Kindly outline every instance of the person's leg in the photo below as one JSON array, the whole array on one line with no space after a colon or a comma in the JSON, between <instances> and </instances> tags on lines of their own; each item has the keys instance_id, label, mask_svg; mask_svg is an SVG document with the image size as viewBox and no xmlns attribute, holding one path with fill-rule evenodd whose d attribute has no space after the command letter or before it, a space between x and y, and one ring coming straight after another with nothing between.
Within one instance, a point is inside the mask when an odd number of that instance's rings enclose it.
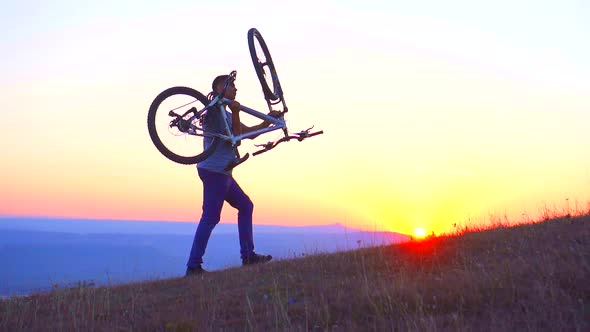
<instances>
[{"instance_id":1,"label":"person's leg","mask_svg":"<svg viewBox=\"0 0 590 332\"><path fill-rule=\"evenodd\" d=\"M243 259L252 255L254 251L253 230L252 220L253 214L253 203L240 187L235 180L232 179L229 189L226 196L226 200L230 205L238 210L238 226L241 258Z\"/></svg>"},{"instance_id":2,"label":"person's leg","mask_svg":"<svg viewBox=\"0 0 590 332\"><path fill-rule=\"evenodd\" d=\"M190 267L195 267L203 263L202 258L205 252L208 241L210 237L211 233L215 226L220 220L220 216L223 204L232 180L230 176L214 172L199 169L198 172L203 184L203 203L202 207L203 211L199 224L196 231L187 266Z\"/></svg>"}]
</instances>

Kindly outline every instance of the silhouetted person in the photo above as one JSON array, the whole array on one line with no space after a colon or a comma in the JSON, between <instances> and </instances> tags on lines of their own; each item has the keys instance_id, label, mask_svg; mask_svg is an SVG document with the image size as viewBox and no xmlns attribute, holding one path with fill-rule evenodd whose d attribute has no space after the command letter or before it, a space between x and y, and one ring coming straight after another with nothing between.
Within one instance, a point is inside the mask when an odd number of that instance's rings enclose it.
<instances>
[{"instance_id":1,"label":"silhouetted person","mask_svg":"<svg viewBox=\"0 0 590 332\"><path fill-rule=\"evenodd\" d=\"M262 263L270 261L273 256L256 254L254 250L252 218L253 214L253 203L240 187L232 176L232 170L226 170L227 166L238 158L236 151L229 141L221 140L212 155L197 164L198 175L203 184L203 196L202 215L196 231L192 247L187 265L186 276L203 273L202 258L212 231L219 222L222 208L225 201L238 210L238 227L241 259L243 265ZM258 125L250 127L240 122L240 104L235 99L237 89L231 79L225 91L224 97L233 101L229 106L231 113L226 110L229 127L234 135L245 133L267 127L271 124L265 121ZM219 109L212 109L207 112L203 124L205 131L224 133L222 119ZM212 84L212 91L209 96L213 98L222 92L229 75L222 75L215 78ZM204 137L205 148L212 143L212 137ZM277 117L281 112L271 111L269 115Z\"/></svg>"}]
</instances>

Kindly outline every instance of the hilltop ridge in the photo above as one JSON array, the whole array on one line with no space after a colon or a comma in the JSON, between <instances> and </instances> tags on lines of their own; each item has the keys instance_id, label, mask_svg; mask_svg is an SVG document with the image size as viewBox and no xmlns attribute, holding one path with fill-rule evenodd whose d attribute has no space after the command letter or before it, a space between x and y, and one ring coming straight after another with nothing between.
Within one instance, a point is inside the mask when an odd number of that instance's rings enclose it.
<instances>
[{"instance_id":1,"label":"hilltop ridge","mask_svg":"<svg viewBox=\"0 0 590 332\"><path fill-rule=\"evenodd\" d=\"M459 234L428 238L423 240L329 254L314 255L257 266L227 269L192 278L179 278L111 287L94 287L83 285L70 289L57 289L50 293L0 301L0 330L111 330L115 329L172 331L235 330L400 330L588 330L590 324L590 215L571 218L562 218L517 226L475 230Z\"/></svg>"}]
</instances>

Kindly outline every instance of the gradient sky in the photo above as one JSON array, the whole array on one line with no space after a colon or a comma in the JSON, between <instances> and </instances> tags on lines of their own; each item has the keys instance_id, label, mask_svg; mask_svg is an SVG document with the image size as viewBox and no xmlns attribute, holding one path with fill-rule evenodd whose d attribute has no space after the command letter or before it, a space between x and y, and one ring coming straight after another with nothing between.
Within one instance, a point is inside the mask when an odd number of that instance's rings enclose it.
<instances>
[{"instance_id":1,"label":"gradient sky","mask_svg":"<svg viewBox=\"0 0 590 332\"><path fill-rule=\"evenodd\" d=\"M3 4L0 14L1 61L0 66L0 215L32 215L121 219L196 221L200 215L202 188L194 167L176 164L163 157L152 144L146 128L147 109L155 96L168 87L185 84L207 94L213 76L237 69L238 101L264 111L266 106L249 57L246 34L251 26L260 30L272 53L290 111L286 116L291 130L298 131L314 125L326 133L302 143L289 143L246 162L234 171L234 176L255 202L255 222L263 224L305 225L340 222L352 227L410 232L419 227L440 233L456 222L484 222L491 215L507 215L513 220L538 216L543 210L590 209L590 19L590 5L584 1L301 1L285 3L269 1L89 1L14 1ZM236 222L236 212L227 205L222 215L222 222ZM254 141L260 144L280 137L274 133ZM242 145L242 153L255 151L250 142Z\"/></svg>"}]
</instances>

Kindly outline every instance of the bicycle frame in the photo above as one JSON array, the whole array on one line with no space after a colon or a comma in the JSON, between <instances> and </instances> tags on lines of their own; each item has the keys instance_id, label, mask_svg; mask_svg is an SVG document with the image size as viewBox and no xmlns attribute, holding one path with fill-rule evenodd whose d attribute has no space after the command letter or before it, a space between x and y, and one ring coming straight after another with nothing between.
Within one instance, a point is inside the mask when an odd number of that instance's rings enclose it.
<instances>
[{"instance_id":1,"label":"bicycle frame","mask_svg":"<svg viewBox=\"0 0 590 332\"><path fill-rule=\"evenodd\" d=\"M252 138L262 134L277 130L282 129L286 137L288 134L286 123L283 117L277 118L268 115L243 105L240 106L240 111L244 112L262 120L266 121L271 124L267 127L238 135L234 135L228 123L227 114L224 107L233 101L224 97L220 100L219 96L212 100L210 104L194 116L189 119L190 123L201 116L206 109L207 112L214 111L219 111L223 120L225 134L216 133L212 133L194 125L191 125L192 129L187 132L190 134L201 136L216 137L229 142L234 146L243 139ZM198 130L203 133L199 135Z\"/></svg>"},{"instance_id":2,"label":"bicycle frame","mask_svg":"<svg viewBox=\"0 0 590 332\"><path fill-rule=\"evenodd\" d=\"M210 157L214 152L220 142L225 142L231 144L237 157L225 169L230 169L242 163L250 156L248 152L241 158L238 148L240 142L244 139L252 139L266 133L281 129L284 135L280 138L264 144L253 144L261 149L252 153L253 156L269 151L281 143L295 139L300 142L310 137L322 134L323 131L310 132L313 127L297 132L289 134L284 117L288 110L279 80L267 46L257 29L253 28L248 31L248 43L251 58L270 112L268 115L240 104L240 111L259 119L264 120L264 124L258 125L252 131L235 135L230 127L226 106L230 105L233 101L225 97L225 93L230 83L234 82L237 74L234 69L225 79L223 90L213 92L207 96L192 88L183 86L177 86L166 89L156 96L149 108L147 121L149 134L155 146L164 156L173 161L185 165L198 163ZM189 135L212 139L209 144L187 148L181 155L174 149L172 140L166 139L160 134L178 136ZM220 116L223 123L220 128L215 128L215 132L205 130L203 121L208 112L220 112ZM156 115L165 112L171 118L167 124L169 133L159 133L160 129L164 129L163 121L158 121ZM188 105L196 103L206 106L200 109ZM272 89L268 83L268 73L272 79ZM171 107L167 105L169 97L173 97ZM217 82L212 90L217 90L221 82ZM195 98L186 104L186 96ZM186 110L182 113L177 113L181 109ZM278 111L272 108L283 108ZM175 100L182 100L175 104ZM176 96L185 96L177 99Z\"/></svg>"}]
</instances>

